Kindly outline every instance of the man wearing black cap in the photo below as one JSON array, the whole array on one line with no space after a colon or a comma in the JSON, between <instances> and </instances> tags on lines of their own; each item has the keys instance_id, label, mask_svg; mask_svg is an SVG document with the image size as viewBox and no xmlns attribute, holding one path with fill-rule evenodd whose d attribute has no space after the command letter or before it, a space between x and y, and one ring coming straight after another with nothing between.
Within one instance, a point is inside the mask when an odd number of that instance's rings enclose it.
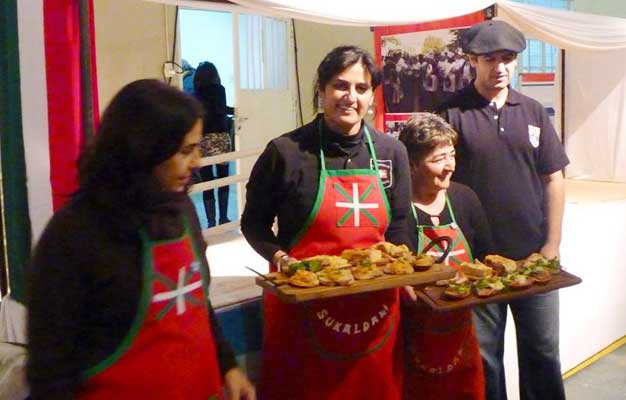
<instances>
[{"instance_id":1,"label":"man wearing black cap","mask_svg":"<svg viewBox=\"0 0 626 400\"><path fill-rule=\"evenodd\" d=\"M487 21L468 28L461 37L461 44L476 72L476 79L441 108L441 112L458 132L457 165L454 179L469 186L477 193L485 208L493 232L495 247L492 252L514 259L522 259L536 251L549 258L558 257L564 204L564 195L562 170L569 162L557 135L540 103L513 90L509 85L515 73L517 54L526 48L526 40L521 32L503 21ZM559 309L558 292L554 291L506 303L492 304L474 308L474 319L485 370L487 399L506 400L506 388L503 361L505 326L508 306L511 310L516 324L518 351L520 396L522 400L565 399L559 357Z\"/></svg>"}]
</instances>

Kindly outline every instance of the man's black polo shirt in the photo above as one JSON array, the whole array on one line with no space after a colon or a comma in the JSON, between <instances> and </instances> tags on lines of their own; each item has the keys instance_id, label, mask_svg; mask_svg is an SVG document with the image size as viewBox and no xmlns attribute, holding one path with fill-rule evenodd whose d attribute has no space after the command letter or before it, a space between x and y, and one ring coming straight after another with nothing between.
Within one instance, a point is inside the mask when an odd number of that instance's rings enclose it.
<instances>
[{"instance_id":1,"label":"man's black polo shirt","mask_svg":"<svg viewBox=\"0 0 626 400\"><path fill-rule=\"evenodd\" d=\"M457 165L453 179L469 186L477 193L484 207L492 229L496 252L518 260L539 249L545 242L547 232L544 193L541 177L563 169L569 162L562 145L543 107L540 103L509 88L509 95L501 110L481 96L472 84L457 93L453 99L442 107L442 113L459 135L457 150Z\"/></svg>"}]
</instances>

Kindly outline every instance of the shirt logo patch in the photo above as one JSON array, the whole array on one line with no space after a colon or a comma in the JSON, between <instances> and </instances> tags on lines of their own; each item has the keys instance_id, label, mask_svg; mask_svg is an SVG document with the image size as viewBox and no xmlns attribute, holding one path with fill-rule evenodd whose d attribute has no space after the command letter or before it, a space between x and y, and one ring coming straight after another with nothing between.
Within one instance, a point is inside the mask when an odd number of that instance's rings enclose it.
<instances>
[{"instance_id":1,"label":"shirt logo patch","mask_svg":"<svg viewBox=\"0 0 626 400\"><path fill-rule=\"evenodd\" d=\"M384 189L388 189L388 188L392 187L393 183L392 160L377 160L380 178ZM374 160L370 159L370 167L373 168L373 161Z\"/></svg>"},{"instance_id":2,"label":"shirt logo patch","mask_svg":"<svg viewBox=\"0 0 626 400\"><path fill-rule=\"evenodd\" d=\"M539 127L532 125L528 125L528 128L529 140L531 144L535 149L539 146L540 142L541 129Z\"/></svg>"}]
</instances>

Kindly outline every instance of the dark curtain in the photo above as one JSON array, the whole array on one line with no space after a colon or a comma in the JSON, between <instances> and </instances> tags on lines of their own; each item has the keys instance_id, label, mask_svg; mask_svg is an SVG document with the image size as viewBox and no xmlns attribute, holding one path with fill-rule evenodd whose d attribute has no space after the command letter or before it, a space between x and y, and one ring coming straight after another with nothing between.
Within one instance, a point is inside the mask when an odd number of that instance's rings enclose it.
<instances>
[{"instance_id":1,"label":"dark curtain","mask_svg":"<svg viewBox=\"0 0 626 400\"><path fill-rule=\"evenodd\" d=\"M0 151L2 177L2 208L4 223L2 232L7 248L3 266L8 269L9 281L12 297L17 301L24 302L24 272L29 259L31 246L31 225L29 216L26 181L26 172L22 132L20 86L18 37L17 24L17 0L1 0L0 5Z\"/></svg>"}]
</instances>

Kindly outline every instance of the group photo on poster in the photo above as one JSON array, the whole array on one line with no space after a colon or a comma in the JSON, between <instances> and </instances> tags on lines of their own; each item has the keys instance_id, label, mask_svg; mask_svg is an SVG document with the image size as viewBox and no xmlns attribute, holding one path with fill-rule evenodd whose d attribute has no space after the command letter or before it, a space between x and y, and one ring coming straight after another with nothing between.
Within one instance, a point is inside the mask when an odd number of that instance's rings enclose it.
<instances>
[{"instance_id":1,"label":"group photo on poster","mask_svg":"<svg viewBox=\"0 0 626 400\"><path fill-rule=\"evenodd\" d=\"M385 113L398 113L429 112L435 110L437 106L451 97L453 93L469 84L473 76L474 72L469 62L461 50L459 39L465 28L460 29L444 29L395 34L381 37L381 46L383 81L383 93Z\"/></svg>"}]
</instances>

